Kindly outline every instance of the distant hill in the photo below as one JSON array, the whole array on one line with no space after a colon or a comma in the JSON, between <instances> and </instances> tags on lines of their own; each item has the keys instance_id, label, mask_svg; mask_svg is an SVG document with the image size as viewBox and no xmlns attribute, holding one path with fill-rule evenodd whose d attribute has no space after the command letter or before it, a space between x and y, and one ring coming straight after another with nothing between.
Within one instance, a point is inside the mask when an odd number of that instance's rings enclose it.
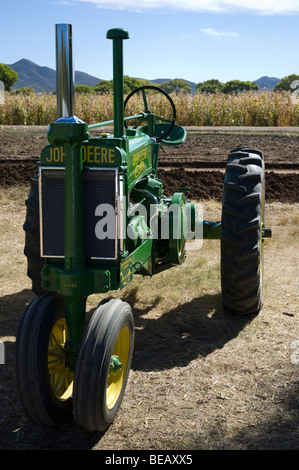
<instances>
[{"instance_id":1,"label":"distant hill","mask_svg":"<svg viewBox=\"0 0 299 470\"><path fill-rule=\"evenodd\" d=\"M258 87L261 89L267 88L267 90L272 91L276 84L280 82L280 79L275 77L270 77L264 76L255 81L255 83L260 86Z\"/></svg>"},{"instance_id":2,"label":"distant hill","mask_svg":"<svg viewBox=\"0 0 299 470\"><path fill-rule=\"evenodd\" d=\"M12 88L13 91L23 87L31 87L38 92L53 93L56 89L56 71L48 67L42 67L27 59L23 59L13 64L7 64L18 73L18 81ZM101 79L90 75L80 71L75 71L75 85L84 85L93 86L101 81ZM171 79L158 79L152 80L150 81L158 85L165 81L169 81ZM190 84L193 94L195 91L196 83L187 80Z\"/></svg>"},{"instance_id":3,"label":"distant hill","mask_svg":"<svg viewBox=\"0 0 299 470\"><path fill-rule=\"evenodd\" d=\"M56 89L56 71L48 67L42 67L27 59L21 59L21 60L9 66L18 73L18 82L12 87L13 91L23 87L31 87L38 92L53 93ZM100 79L79 71L75 71L75 84L82 84L90 86L93 86L100 81Z\"/></svg>"},{"instance_id":4,"label":"distant hill","mask_svg":"<svg viewBox=\"0 0 299 470\"><path fill-rule=\"evenodd\" d=\"M75 84L77 85L81 85L94 86L102 80L100 79L80 71L75 71Z\"/></svg>"},{"instance_id":5,"label":"distant hill","mask_svg":"<svg viewBox=\"0 0 299 470\"><path fill-rule=\"evenodd\" d=\"M48 93L53 92L56 88L55 84L56 78L56 72L52 69L48 67L42 67L27 59L22 59L17 62L13 64L8 64L12 69L18 73L18 82L11 89L18 89L24 87L31 87L38 91L42 91Z\"/></svg>"},{"instance_id":6,"label":"distant hill","mask_svg":"<svg viewBox=\"0 0 299 470\"><path fill-rule=\"evenodd\" d=\"M33 62L27 59L22 59L13 64L9 64L10 67L18 73L18 82L12 87L13 91L23 87L31 87L38 92L53 93L56 89L56 71L48 67L40 66ZM92 86L101 81L101 79L90 75L80 71L75 71L75 85L85 85ZM270 92L280 80L279 78L265 76L254 81L259 85L260 89L267 88ZM166 81L170 81L170 78L157 78L149 81L158 85ZM197 84L188 80L186 80L190 84L193 94Z\"/></svg>"}]
</instances>

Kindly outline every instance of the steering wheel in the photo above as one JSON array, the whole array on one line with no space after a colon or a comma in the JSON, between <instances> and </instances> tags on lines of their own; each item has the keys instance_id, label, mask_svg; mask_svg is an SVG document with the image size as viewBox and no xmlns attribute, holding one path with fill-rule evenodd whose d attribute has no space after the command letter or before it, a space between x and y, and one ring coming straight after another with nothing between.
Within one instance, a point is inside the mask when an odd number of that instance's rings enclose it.
<instances>
[{"instance_id":1,"label":"steering wheel","mask_svg":"<svg viewBox=\"0 0 299 470\"><path fill-rule=\"evenodd\" d=\"M165 123L169 123L169 126L163 134L158 136L153 135L152 137L155 137L158 142L165 138L169 135L175 124L176 115L176 111L175 106L170 96L162 89L155 86L147 85L135 89L127 96L124 102L124 111L127 104L131 97L135 94L141 92L142 94L144 106L144 112L139 114L145 114L141 117L137 117L138 121L137 125L134 126L134 128L138 127L143 120L149 122L149 116L152 116L154 119L154 126L157 120ZM146 94L146 90L152 90L157 91L165 96L169 102L171 106L172 114L172 118L165 118L161 116L157 116L148 109L148 104ZM128 128L126 121L124 122L125 128Z\"/></svg>"}]
</instances>

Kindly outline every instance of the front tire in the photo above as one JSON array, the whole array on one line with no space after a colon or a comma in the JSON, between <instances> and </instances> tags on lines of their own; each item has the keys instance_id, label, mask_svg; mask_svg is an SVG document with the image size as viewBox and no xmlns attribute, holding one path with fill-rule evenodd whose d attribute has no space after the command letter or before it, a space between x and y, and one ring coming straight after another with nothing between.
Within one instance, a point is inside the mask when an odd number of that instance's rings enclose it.
<instances>
[{"instance_id":1,"label":"front tire","mask_svg":"<svg viewBox=\"0 0 299 470\"><path fill-rule=\"evenodd\" d=\"M133 353L134 333L134 320L130 306L119 299L113 299L101 305L96 309L92 316L86 331L78 359L75 374L73 399L74 403L74 416L78 425L88 431L103 431L107 429L114 419L121 405L129 373ZM119 362L122 364L120 369Z\"/></svg>"},{"instance_id":2,"label":"front tire","mask_svg":"<svg viewBox=\"0 0 299 470\"><path fill-rule=\"evenodd\" d=\"M65 356L63 348L66 340L66 325L63 301L60 297L48 294L35 299L29 304L22 317L17 336L16 345L16 373L17 385L21 402L26 413L33 422L51 427L73 421L72 405L73 374L65 364Z\"/></svg>"},{"instance_id":3,"label":"front tire","mask_svg":"<svg viewBox=\"0 0 299 470\"><path fill-rule=\"evenodd\" d=\"M222 299L224 308L235 315L257 314L263 306L263 244L262 233L264 221L265 175L263 156L258 150L242 147L231 151L228 158L224 183L222 215L221 225L222 229L221 242L221 271Z\"/></svg>"}]
</instances>

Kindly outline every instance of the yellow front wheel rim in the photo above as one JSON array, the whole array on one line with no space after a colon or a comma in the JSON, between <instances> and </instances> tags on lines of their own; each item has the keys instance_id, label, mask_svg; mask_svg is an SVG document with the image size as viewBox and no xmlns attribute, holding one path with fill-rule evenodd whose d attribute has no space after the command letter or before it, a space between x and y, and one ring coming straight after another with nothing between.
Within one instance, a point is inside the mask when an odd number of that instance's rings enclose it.
<instances>
[{"instance_id":1,"label":"yellow front wheel rim","mask_svg":"<svg viewBox=\"0 0 299 470\"><path fill-rule=\"evenodd\" d=\"M125 380L128 362L130 349L130 332L129 328L126 324L121 330L119 334L115 343L113 351L112 356L117 356L122 365L120 369L113 373L110 372L108 376L106 395L106 401L108 409L112 409L115 405L117 401L121 394Z\"/></svg>"},{"instance_id":2,"label":"yellow front wheel rim","mask_svg":"<svg viewBox=\"0 0 299 470\"><path fill-rule=\"evenodd\" d=\"M73 388L73 381L74 375L65 364L65 354L63 348L66 341L66 321L64 317L56 321L51 332L48 349L48 368L50 383L55 396L60 400L64 401L72 396Z\"/></svg>"}]
</instances>

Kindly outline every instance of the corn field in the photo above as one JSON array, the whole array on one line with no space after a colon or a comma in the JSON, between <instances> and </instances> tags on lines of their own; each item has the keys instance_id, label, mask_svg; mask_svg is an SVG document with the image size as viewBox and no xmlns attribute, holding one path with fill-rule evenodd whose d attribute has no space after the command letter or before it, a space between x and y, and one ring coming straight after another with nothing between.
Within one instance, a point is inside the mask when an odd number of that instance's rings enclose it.
<instances>
[{"instance_id":1,"label":"corn field","mask_svg":"<svg viewBox=\"0 0 299 470\"><path fill-rule=\"evenodd\" d=\"M177 110L177 123L183 126L299 126L299 105L293 103L290 92L275 92L261 91L259 92L247 92L236 95L231 95L219 93L215 94L197 93L193 96L183 93L178 93L171 95ZM28 95L5 93L4 105L0 105L0 125L47 125L51 122L56 120L56 96L39 93L32 93ZM76 95L75 114L89 124L105 121L113 119L113 94L87 94L81 93ZM132 115L144 110L142 102L135 94L130 102L126 115ZM161 94L151 98L151 111L159 115L163 115L164 109L161 103Z\"/></svg>"}]
</instances>

